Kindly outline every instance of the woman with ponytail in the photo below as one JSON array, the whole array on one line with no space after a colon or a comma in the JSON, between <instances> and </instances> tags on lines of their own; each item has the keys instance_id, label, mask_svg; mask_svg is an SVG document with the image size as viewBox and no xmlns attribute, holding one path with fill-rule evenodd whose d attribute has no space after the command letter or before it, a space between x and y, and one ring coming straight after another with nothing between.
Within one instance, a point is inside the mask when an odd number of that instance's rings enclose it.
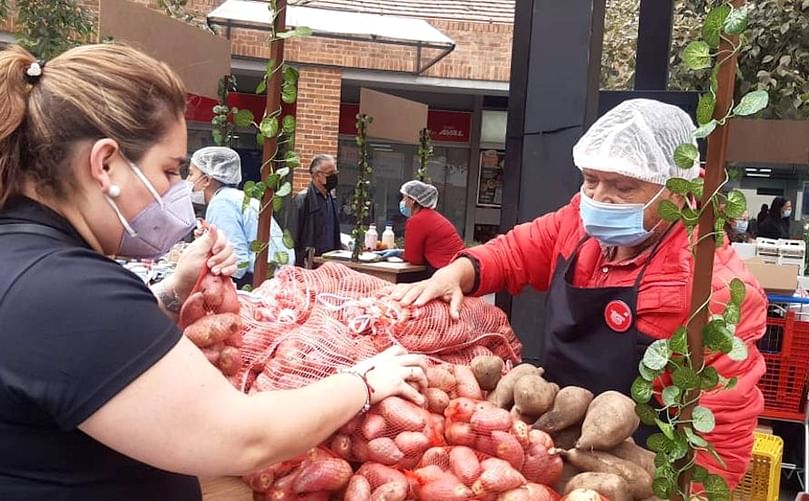
<instances>
[{"instance_id":1,"label":"woman with ponytail","mask_svg":"<svg viewBox=\"0 0 809 501\"><path fill-rule=\"evenodd\" d=\"M246 396L235 389L178 330L175 317L203 266L229 277L237 268L231 244L214 228L190 245L178 263L176 273L154 291L106 255L149 259L163 254L194 226L190 184L179 177L186 158L185 89L169 67L131 48L114 44L77 47L47 62L35 60L27 51L16 47L0 52L0 457L0 498L4 501L49 499L70 500L200 500L199 475L242 474L298 454L321 442L369 404L396 393L419 401L421 397L405 380L425 381L422 358L395 349L350 372L338 374L303 389Z\"/></svg>"}]
</instances>

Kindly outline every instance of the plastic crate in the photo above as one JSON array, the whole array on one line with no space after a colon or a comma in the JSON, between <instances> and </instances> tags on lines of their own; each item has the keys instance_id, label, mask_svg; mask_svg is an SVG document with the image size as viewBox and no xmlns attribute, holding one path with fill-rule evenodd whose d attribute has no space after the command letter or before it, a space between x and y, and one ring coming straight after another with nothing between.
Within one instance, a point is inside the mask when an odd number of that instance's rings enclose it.
<instances>
[{"instance_id":1,"label":"plastic crate","mask_svg":"<svg viewBox=\"0 0 809 501\"><path fill-rule=\"evenodd\" d=\"M733 494L733 501L778 501L780 492L781 465L783 450L783 441L780 437L755 431L755 440L752 459L747 472Z\"/></svg>"},{"instance_id":2,"label":"plastic crate","mask_svg":"<svg viewBox=\"0 0 809 501\"><path fill-rule=\"evenodd\" d=\"M805 315L796 316L796 312L788 309L787 305L782 306L770 304L766 332L758 343L758 347L766 363L766 371L758 384L764 396L765 402L762 417L801 422L805 420L807 381L809 374L809 322L799 321Z\"/></svg>"}]
</instances>

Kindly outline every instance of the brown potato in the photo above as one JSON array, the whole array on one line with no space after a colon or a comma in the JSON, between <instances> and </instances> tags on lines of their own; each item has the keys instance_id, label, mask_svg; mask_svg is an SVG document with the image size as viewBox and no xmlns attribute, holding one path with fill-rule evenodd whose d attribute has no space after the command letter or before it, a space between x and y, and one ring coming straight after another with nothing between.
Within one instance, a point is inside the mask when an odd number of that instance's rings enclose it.
<instances>
[{"instance_id":1,"label":"brown potato","mask_svg":"<svg viewBox=\"0 0 809 501\"><path fill-rule=\"evenodd\" d=\"M514 398L515 404L520 414L538 417L546 413L553 405L558 389L557 385L549 383L539 375L527 375L518 379L514 389Z\"/></svg>"},{"instance_id":2,"label":"brown potato","mask_svg":"<svg viewBox=\"0 0 809 501\"><path fill-rule=\"evenodd\" d=\"M562 452L564 459L583 471L598 473L609 473L618 475L626 482L632 495L636 499L643 499L653 495L652 484L653 478L641 467L629 461L623 460L603 451L585 451L573 449Z\"/></svg>"},{"instance_id":3,"label":"brown potato","mask_svg":"<svg viewBox=\"0 0 809 501\"><path fill-rule=\"evenodd\" d=\"M633 498L625 481L619 476L614 474L586 472L575 476L567 484L564 493L568 494L577 489L589 489L597 492L611 501L632 501Z\"/></svg>"},{"instance_id":4,"label":"brown potato","mask_svg":"<svg viewBox=\"0 0 809 501\"><path fill-rule=\"evenodd\" d=\"M586 389L574 386L568 386L560 390L556 396L551 410L542 415L535 425L536 428L551 434L559 432L573 425L582 421L593 398L593 393Z\"/></svg>"},{"instance_id":5,"label":"brown potato","mask_svg":"<svg viewBox=\"0 0 809 501\"><path fill-rule=\"evenodd\" d=\"M521 377L527 375L537 375L538 371L536 367L529 363L525 363L516 366L504 376L499 381L494 391L490 392L487 398L489 402L493 403L498 407L509 410L514 401L514 386Z\"/></svg>"},{"instance_id":6,"label":"brown potato","mask_svg":"<svg viewBox=\"0 0 809 501\"><path fill-rule=\"evenodd\" d=\"M557 448L568 450L574 448L576 443L581 435L581 425L577 424L561 431L555 434L550 434L554 444Z\"/></svg>"},{"instance_id":7,"label":"brown potato","mask_svg":"<svg viewBox=\"0 0 809 501\"><path fill-rule=\"evenodd\" d=\"M471 368L480 386L483 390L490 391L495 389L502 376L505 365L501 357L493 356L479 356L474 358L471 363Z\"/></svg>"},{"instance_id":8,"label":"brown potato","mask_svg":"<svg viewBox=\"0 0 809 501\"><path fill-rule=\"evenodd\" d=\"M635 404L630 398L616 391L607 391L595 397L589 406L582 427L582 434L575 447L584 450L609 450L617 446L632 435L637 429L640 423L639 417L635 414Z\"/></svg>"},{"instance_id":9,"label":"brown potato","mask_svg":"<svg viewBox=\"0 0 809 501\"><path fill-rule=\"evenodd\" d=\"M630 438L620 444L609 452L613 455L619 458L633 463L640 466L654 479L656 471L655 464L655 455L654 453L635 444L633 440Z\"/></svg>"}]
</instances>

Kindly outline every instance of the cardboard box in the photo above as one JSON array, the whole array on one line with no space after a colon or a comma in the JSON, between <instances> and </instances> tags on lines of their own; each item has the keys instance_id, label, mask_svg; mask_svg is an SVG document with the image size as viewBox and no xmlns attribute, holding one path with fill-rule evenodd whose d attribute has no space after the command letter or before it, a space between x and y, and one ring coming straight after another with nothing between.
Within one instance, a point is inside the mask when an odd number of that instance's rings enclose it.
<instances>
[{"instance_id":1,"label":"cardboard box","mask_svg":"<svg viewBox=\"0 0 809 501\"><path fill-rule=\"evenodd\" d=\"M767 263L759 256L744 261L747 267L766 291L774 293L790 295L794 294L798 284L798 277L799 267L796 265L782 265Z\"/></svg>"}]
</instances>

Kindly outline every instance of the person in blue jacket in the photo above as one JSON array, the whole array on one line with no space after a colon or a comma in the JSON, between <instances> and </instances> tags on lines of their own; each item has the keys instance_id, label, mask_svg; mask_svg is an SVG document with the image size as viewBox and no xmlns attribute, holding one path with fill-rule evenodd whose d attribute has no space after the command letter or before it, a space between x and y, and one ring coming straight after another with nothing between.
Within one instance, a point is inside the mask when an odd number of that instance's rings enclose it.
<instances>
[{"instance_id":1,"label":"person in blue jacket","mask_svg":"<svg viewBox=\"0 0 809 501\"><path fill-rule=\"evenodd\" d=\"M259 204L259 200L251 199L249 205L243 209L244 192L237 187L242 181L241 161L237 152L230 148L214 146L196 150L191 159L188 179L192 184L192 198L195 204L206 204L205 220L223 232L231 243L238 258L240 265L234 277L238 286L252 284L256 253L251 250L251 243L257 239ZM287 249L283 243L283 231L272 217L268 258L282 264L295 263L294 249Z\"/></svg>"}]
</instances>

